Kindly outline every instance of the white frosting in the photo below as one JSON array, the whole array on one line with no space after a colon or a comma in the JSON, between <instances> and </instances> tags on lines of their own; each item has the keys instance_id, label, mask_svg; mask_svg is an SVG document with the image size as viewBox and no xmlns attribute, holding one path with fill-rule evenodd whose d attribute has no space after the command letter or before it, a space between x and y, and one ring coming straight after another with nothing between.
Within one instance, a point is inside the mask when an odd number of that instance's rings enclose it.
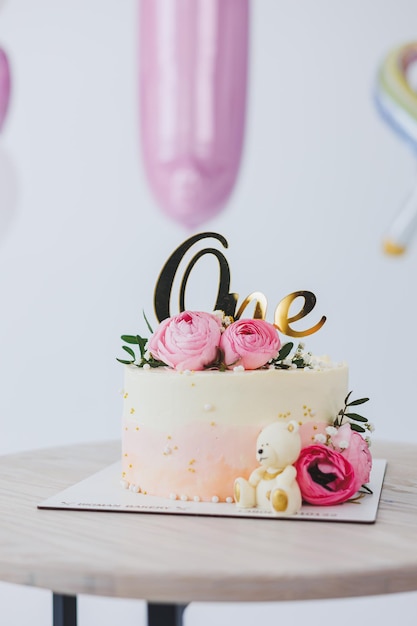
<instances>
[{"instance_id":1,"label":"white frosting","mask_svg":"<svg viewBox=\"0 0 417 626\"><path fill-rule=\"evenodd\" d=\"M348 369L346 363L320 370L281 370L271 369L234 372L204 371L192 372L188 375L163 367L144 371L134 366L125 366L125 395L123 419L132 426L136 424L151 424L153 428L164 431L192 422L213 420L217 423L228 424L252 425L257 422L262 423L284 416L304 422L313 415L323 422L335 417L342 406L347 393Z\"/></svg>"},{"instance_id":2,"label":"white frosting","mask_svg":"<svg viewBox=\"0 0 417 626\"><path fill-rule=\"evenodd\" d=\"M146 494L193 499L197 496L203 501L212 501L213 496L223 503L233 492L233 480L239 476L248 477L256 466L256 439L261 429L277 420L284 422L295 420L304 427L304 435L310 442L320 430L331 424L344 403L348 390L348 367L344 364L333 365L323 359L316 359L313 369L268 369L248 371L203 371L182 373L163 367L145 370L132 366L125 366L123 422L123 479L140 487Z\"/></svg>"}]
</instances>

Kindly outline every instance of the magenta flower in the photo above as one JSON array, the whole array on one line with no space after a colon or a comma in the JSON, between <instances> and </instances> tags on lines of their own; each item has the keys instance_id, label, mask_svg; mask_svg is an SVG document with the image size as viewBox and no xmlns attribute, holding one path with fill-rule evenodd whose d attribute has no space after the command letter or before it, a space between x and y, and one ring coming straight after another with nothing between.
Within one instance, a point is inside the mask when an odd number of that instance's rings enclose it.
<instances>
[{"instance_id":1,"label":"magenta flower","mask_svg":"<svg viewBox=\"0 0 417 626\"><path fill-rule=\"evenodd\" d=\"M315 505L334 505L344 502L353 496L358 491L358 482L353 465L341 453L321 444L315 444L302 449L299 457L295 464L297 471L297 480L304 501Z\"/></svg>"}]
</instances>

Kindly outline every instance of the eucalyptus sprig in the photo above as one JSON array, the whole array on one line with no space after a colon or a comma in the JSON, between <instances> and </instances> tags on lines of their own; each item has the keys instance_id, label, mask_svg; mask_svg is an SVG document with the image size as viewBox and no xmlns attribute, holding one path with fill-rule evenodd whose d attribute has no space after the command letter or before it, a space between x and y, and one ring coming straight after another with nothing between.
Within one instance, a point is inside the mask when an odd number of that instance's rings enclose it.
<instances>
[{"instance_id":1,"label":"eucalyptus sprig","mask_svg":"<svg viewBox=\"0 0 417 626\"><path fill-rule=\"evenodd\" d=\"M122 349L130 355L131 359L129 360L117 358L117 361L123 364L132 365L142 368L146 365L148 365L152 368L166 366L166 364L161 361L154 359L151 354L148 359L146 355L146 347L148 342L148 338L144 338L139 335L122 335L120 339L129 345L122 345ZM137 357L135 351L129 346L134 345L138 346L139 354Z\"/></svg>"},{"instance_id":2,"label":"eucalyptus sprig","mask_svg":"<svg viewBox=\"0 0 417 626\"><path fill-rule=\"evenodd\" d=\"M152 355L148 357L146 356L148 339L144 338L139 335L122 335L121 338L123 342L131 344L127 346L122 344L122 349L130 355L131 359L129 360L116 358L116 360L123 364L134 365L142 369L145 365L155 368L167 365L164 362L154 359ZM153 334L153 330L148 320L144 311L142 311L143 316L147 327L150 333ZM139 349L139 355L136 356L135 351L129 346L132 345L137 345Z\"/></svg>"},{"instance_id":3,"label":"eucalyptus sprig","mask_svg":"<svg viewBox=\"0 0 417 626\"><path fill-rule=\"evenodd\" d=\"M351 429L360 433L365 433L369 428L368 419L365 417L355 412L350 412L350 407L361 405L369 401L369 398L362 398L355 400L349 401L352 391L350 391L344 401L344 407L339 412L334 421L333 426L339 428L342 424L344 419L349 420Z\"/></svg>"},{"instance_id":4,"label":"eucalyptus sprig","mask_svg":"<svg viewBox=\"0 0 417 626\"><path fill-rule=\"evenodd\" d=\"M303 343L299 343L296 350L290 359L289 357L294 346L293 342L286 342L281 348L277 356L269 362L277 369L294 369L294 365L298 368L305 368L310 364L311 354L303 352L305 347Z\"/></svg>"}]
</instances>

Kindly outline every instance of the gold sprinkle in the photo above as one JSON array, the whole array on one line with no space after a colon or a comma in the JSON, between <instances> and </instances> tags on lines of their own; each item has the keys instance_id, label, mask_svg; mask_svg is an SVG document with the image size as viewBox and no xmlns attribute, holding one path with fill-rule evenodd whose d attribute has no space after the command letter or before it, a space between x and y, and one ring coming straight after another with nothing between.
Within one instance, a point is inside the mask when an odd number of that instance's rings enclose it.
<instances>
[{"instance_id":1,"label":"gold sprinkle","mask_svg":"<svg viewBox=\"0 0 417 626\"><path fill-rule=\"evenodd\" d=\"M300 421L297 423L301 426L303 423L304 422Z\"/></svg>"},{"instance_id":2,"label":"gold sprinkle","mask_svg":"<svg viewBox=\"0 0 417 626\"><path fill-rule=\"evenodd\" d=\"M172 438L169 434L167 437L168 440L171 440Z\"/></svg>"},{"instance_id":3,"label":"gold sprinkle","mask_svg":"<svg viewBox=\"0 0 417 626\"><path fill-rule=\"evenodd\" d=\"M216 422L212 421L211 424L211 426L215 426L216 424Z\"/></svg>"},{"instance_id":4,"label":"gold sprinkle","mask_svg":"<svg viewBox=\"0 0 417 626\"><path fill-rule=\"evenodd\" d=\"M303 405L303 409L307 409L307 405Z\"/></svg>"},{"instance_id":5,"label":"gold sprinkle","mask_svg":"<svg viewBox=\"0 0 417 626\"><path fill-rule=\"evenodd\" d=\"M128 427L125 427L126 432L128 429Z\"/></svg>"},{"instance_id":6,"label":"gold sprinkle","mask_svg":"<svg viewBox=\"0 0 417 626\"><path fill-rule=\"evenodd\" d=\"M132 468L134 466L131 464L129 464L129 468Z\"/></svg>"},{"instance_id":7,"label":"gold sprinkle","mask_svg":"<svg viewBox=\"0 0 417 626\"><path fill-rule=\"evenodd\" d=\"M126 392L123 397L126 399L128 397L128 393Z\"/></svg>"},{"instance_id":8,"label":"gold sprinkle","mask_svg":"<svg viewBox=\"0 0 417 626\"><path fill-rule=\"evenodd\" d=\"M191 383L191 386L194 387L195 387L195 383Z\"/></svg>"},{"instance_id":9,"label":"gold sprinkle","mask_svg":"<svg viewBox=\"0 0 417 626\"><path fill-rule=\"evenodd\" d=\"M196 461L194 458L189 461L189 465L193 465Z\"/></svg>"},{"instance_id":10,"label":"gold sprinkle","mask_svg":"<svg viewBox=\"0 0 417 626\"><path fill-rule=\"evenodd\" d=\"M122 475L124 478L126 476L126 472L123 472Z\"/></svg>"},{"instance_id":11,"label":"gold sprinkle","mask_svg":"<svg viewBox=\"0 0 417 626\"><path fill-rule=\"evenodd\" d=\"M147 491L145 491L141 492L145 495L147 495Z\"/></svg>"},{"instance_id":12,"label":"gold sprinkle","mask_svg":"<svg viewBox=\"0 0 417 626\"><path fill-rule=\"evenodd\" d=\"M317 430L318 429L317 425L314 425L313 428L313 430Z\"/></svg>"},{"instance_id":13,"label":"gold sprinkle","mask_svg":"<svg viewBox=\"0 0 417 626\"><path fill-rule=\"evenodd\" d=\"M178 450L178 446L174 446L174 450Z\"/></svg>"},{"instance_id":14,"label":"gold sprinkle","mask_svg":"<svg viewBox=\"0 0 417 626\"><path fill-rule=\"evenodd\" d=\"M124 453L124 456L126 457L129 455L126 453Z\"/></svg>"},{"instance_id":15,"label":"gold sprinkle","mask_svg":"<svg viewBox=\"0 0 417 626\"><path fill-rule=\"evenodd\" d=\"M188 469L189 472L195 473L195 469L190 467Z\"/></svg>"},{"instance_id":16,"label":"gold sprinkle","mask_svg":"<svg viewBox=\"0 0 417 626\"><path fill-rule=\"evenodd\" d=\"M306 412L304 412L304 416L308 416L308 413Z\"/></svg>"},{"instance_id":17,"label":"gold sprinkle","mask_svg":"<svg viewBox=\"0 0 417 626\"><path fill-rule=\"evenodd\" d=\"M135 409L132 407L130 410L130 414L134 414L135 413Z\"/></svg>"}]
</instances>

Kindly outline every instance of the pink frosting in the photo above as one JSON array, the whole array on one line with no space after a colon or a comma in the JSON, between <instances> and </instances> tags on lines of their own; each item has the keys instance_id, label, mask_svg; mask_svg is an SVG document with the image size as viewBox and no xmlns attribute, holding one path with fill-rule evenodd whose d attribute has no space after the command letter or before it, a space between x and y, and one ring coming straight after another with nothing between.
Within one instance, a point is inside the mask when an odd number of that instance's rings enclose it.
<instances>
[{"instance_id":1,"label":"pink frosting","mask_svg":"<svg viewBox=\"0 0 417 626\"><path fill-rule=\"evenodd\" d=\"M164 362L169 366L179 371L190 370L203 370L205 366L209 365L215 361L218 355L218 349L221 333L221 321L215 315L203 312L196 312L186 311L178 315L168 318L159 325L149 341L149 350L153 357Z\"/></svg>"},{"instance_id":2,"label":"pink frosting","mask_svg":"<svg viewBox=\"0 0 417 626\"><path fill-rule=\"evenodd\" d=\"M213 496L218 496L223 503L227 497L233 497L234 480L239 476L248 478L257 465L254 447L261 425L246 425L238 424L226 426L212 422L195 422L176 428L174 415L171 431L160 431L151 424L142 424L136 429L130 418L123 423L129 427L123 429L123 446L124 454L122 460L124 475L128 482L139 486L148 494L167 498L170 493L176 493L178 497L185 495L190 499L198 495L202 501L210 501Z\"/></svg>"},{"instance_id":3,"label":"pink frosting","mask_svg":"<svg viewBox=\"0 0 417 626\"><path fill-rule=\"evenodd\" d=\"M353 466L341 453L325 445L315 444L302 449L299 457L295 464L297 471L297 480L304 501L315 505L335 505L346 501L356 493L358 488L358 483Z\"/></svg>"},{"instance_id":4,"label":"pink frosting","mask_svg":"<svg viewBox=\"0 0 417 626\"><path fill-rule=\"evenodd\" d=\"M271 324L263 320L257 319L241 319L229 325L221 336L220 347L224 354L224 362L229 368L241 365L248 370L256 369L263 366L272 358L276 357L279 351L281 343L276 328Z\"/></svg>"}]
</instances>

